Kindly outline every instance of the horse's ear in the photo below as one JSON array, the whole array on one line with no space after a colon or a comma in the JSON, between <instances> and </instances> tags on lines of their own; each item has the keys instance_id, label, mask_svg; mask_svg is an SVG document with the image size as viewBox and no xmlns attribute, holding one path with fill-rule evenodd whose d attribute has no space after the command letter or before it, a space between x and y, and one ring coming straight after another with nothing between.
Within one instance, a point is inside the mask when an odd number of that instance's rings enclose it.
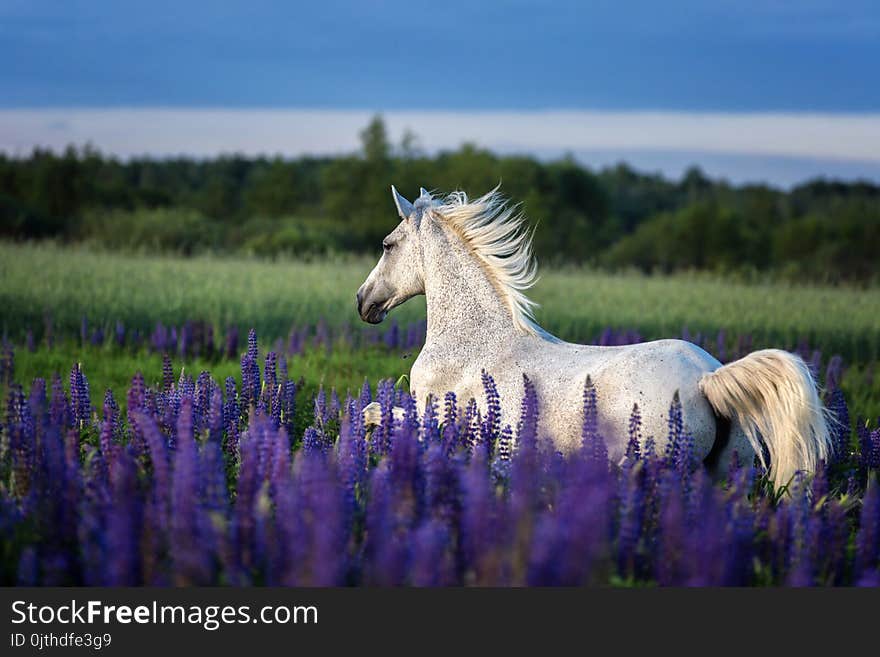
<instances>
[{"instance_id":1,"label":"horse's ear","mask_svg":"<svg viewBox=\"0 0 880 657\"><path fill-rule=\"evenodd\" d=\"M399 214L402 219L405 220L409 219L414 210L414 206L405 198L397 192L396 188L392 184L391 189L393 198Z\"/></svg>"}]
</instances>

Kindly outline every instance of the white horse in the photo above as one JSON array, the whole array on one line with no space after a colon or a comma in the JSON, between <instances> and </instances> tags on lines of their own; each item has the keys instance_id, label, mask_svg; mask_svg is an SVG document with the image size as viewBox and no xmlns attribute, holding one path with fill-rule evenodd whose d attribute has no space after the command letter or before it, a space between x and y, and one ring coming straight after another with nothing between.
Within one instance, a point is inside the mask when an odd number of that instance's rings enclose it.
<instances>
[{"instance_id":1,"label":"white horse","mask_svg":"<svg viewBox=\"0 0 880 657\"><path fill-rule=\"evenodd\" d=\"M623 459L628 438L627 425L634 403L639 404L644 437L653 436L660 451L668 438L667 413L675 391L679 392L685 429L693 436L695 455L716 473L724 476L735 453L741 463L751 463L756 454L764 462L762 442L769 454L771 478L778 487L788 482L797 471L815 472L820 460L827 460L832 447L824 411L808 367L800 357L781 350L760 350L725 366L698 346L681 340L662 340L626 346L604 347L566 343L540 328L533 320L533 303L523 293L536 279L536 267L523 217L508 207L496 189L471 202L463 192L455 192L440 201L423 188L414 204L406 200L392 187L392 194L402 222L383 240L383 255L356 294L359 316L368 323L380 323L390 310L412 297L424 293L427 304L427 334L425 344L410 371L411 391L423 412L429 394L440 400L447 391L454 391L460 403L475 397L485 413L481 373L484 369L495 379L501 400L502 424L516 425L523 391L523 373L535 384L539 405L539 436L551 438L559 449L567 453L580 446L585 378L589 375L597 388L599 425L611 460ZM570 303L578 304L575 292Z\"/></svg>"}]
</instances>

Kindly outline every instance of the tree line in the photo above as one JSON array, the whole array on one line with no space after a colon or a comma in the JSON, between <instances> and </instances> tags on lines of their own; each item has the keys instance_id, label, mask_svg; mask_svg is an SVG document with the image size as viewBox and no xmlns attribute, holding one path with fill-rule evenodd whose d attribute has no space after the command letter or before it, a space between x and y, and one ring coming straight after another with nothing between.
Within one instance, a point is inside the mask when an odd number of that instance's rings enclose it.
<instances>
[{"instance_id":1,"label":"tree line","mask_svg":"<svg viewBox=\"0 0 880 657\"><path fill-rule=\"evenodd\" d=\"M212 159L139 157L124 161L103 154L91 147L69 147L61 154L37 148L27 157L0 156L0 237L14 240L37 239L90 243L107 248L184 253L238 251L260 255L377 252L382 238L397 222L388 190L392 181L405 195L416 196L419 186L445 191L462 189L476 196L502 182L502 192L519 203L535 225L535 251L542 260L667 272L685 269L732 271L771 271L793 277L827 280L876 281L880 249L880 186L867 182L846 183L816 179L786 191L763 185L735 185L710 179L694 166L679 181L636 171L624 164L592 171L569 156L545 163L528 156L500 156L470 144L429 156L417 148L417 141L409 132L399 144L391 144L380 116L362 131L360 152L333 158L304 157L293 159L229 155Z\"/></svg>"}]
</instances>

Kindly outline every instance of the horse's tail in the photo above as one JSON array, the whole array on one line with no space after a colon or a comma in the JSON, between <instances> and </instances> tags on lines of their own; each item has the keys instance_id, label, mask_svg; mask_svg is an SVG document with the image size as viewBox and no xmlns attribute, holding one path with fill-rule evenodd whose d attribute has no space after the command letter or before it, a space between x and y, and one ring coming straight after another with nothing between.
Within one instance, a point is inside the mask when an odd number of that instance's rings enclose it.
<instances>
[{"instance_id":1,"label":"horse's tail","mask_svg":"<svg viewBox=\"0 0 880 657\"><path fill-rule=\"evenodd\" d=\"M819 398L816 384L805 362L798 356L781 350L772 349L755 352L704 375L700 381L700 389L718 414L738 421L766 469L761 441L762 437L770 458L770 474L777 488L787 484L798 471L815 472L822 460L826 461L833 450L826 413Z\"/></svg>"}]
</instances>

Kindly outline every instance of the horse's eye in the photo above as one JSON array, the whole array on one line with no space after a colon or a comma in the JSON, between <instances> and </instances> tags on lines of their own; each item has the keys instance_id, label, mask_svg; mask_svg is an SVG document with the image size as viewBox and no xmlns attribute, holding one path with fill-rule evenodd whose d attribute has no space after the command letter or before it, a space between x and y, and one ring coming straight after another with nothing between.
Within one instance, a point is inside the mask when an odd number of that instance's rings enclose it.
<instances>
[{"instance_id":1,"label":"horse's eye","mask_svg":"<svg viewBox=\"0 0 880 657\"><path fill-rule=\"evenodd\" d=\"M385 241L383 243L383 249L386 253L391 252L394 246L393 242Z\"/></svg>"}]
</instances>

